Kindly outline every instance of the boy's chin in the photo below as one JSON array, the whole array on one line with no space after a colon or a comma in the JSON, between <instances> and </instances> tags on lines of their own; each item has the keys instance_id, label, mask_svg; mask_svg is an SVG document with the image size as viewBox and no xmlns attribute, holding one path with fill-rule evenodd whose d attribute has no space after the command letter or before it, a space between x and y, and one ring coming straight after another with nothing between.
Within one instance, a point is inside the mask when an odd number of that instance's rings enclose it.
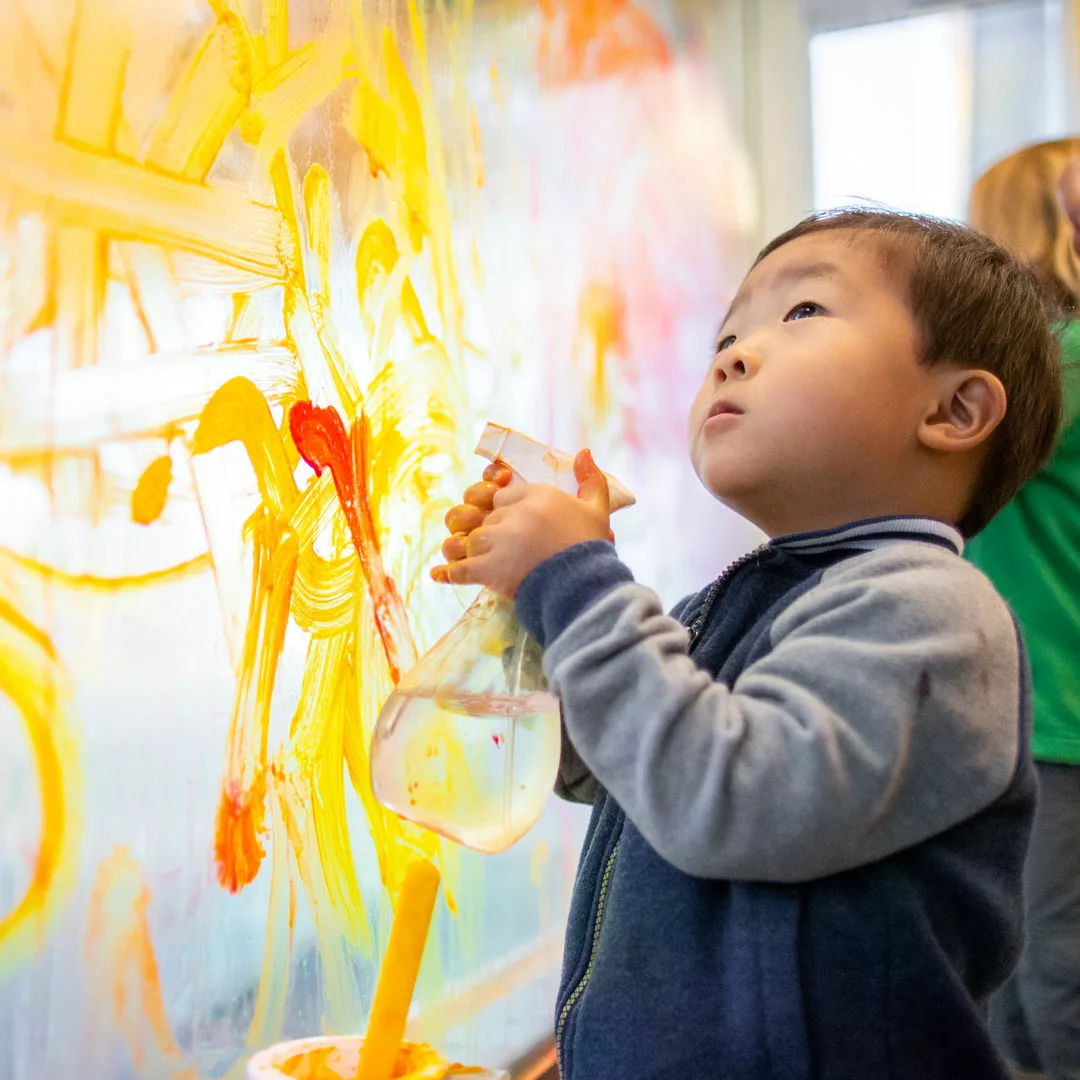
<instances>
[{"instance_id":1,"label":"boy's chin","mask_svg":"<svg viewBox=\"0 0 1080 1080\"><path fill-rule=\"evenodd\" d=\"M753 492L760 487L760 478L749 474L746 470L727 462L708 461L701 463L695 462L695 471L701 483L712 496L732 509L742 513L739 504L745 500L753 498Z\"/></svg>"}]
</instances>

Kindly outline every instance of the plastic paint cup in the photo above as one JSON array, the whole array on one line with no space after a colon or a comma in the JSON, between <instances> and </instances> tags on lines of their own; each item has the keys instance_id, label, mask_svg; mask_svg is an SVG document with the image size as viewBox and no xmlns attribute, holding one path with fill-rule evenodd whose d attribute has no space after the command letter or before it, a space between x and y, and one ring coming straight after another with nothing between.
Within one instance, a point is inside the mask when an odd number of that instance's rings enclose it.
<instances>
[{"instance_id":1,"label":"plastic paint cup","mask_svg":"<svg viewBox=\"0 0 1080 1080\"><path fill-rule=\"evenodd\" d=\"M294 1080L298 1077L316 1077L320 1080L331 1080L335 1077L345 1080L355 1080L363 1037L341 1035L308 1037L279 1043L255 1054L247 1063L246 1080ZM509 1080L508 1073L456 1066L446 1073L446 1063L428 1063L408 1073L395 1073L393 1080L433 1080L444 1076L446 1080ZM403 1048L417 1047L415 1043L402 1043ZM292 1063L289 1072L283 1071L287 1063ZM321 1067L322 1073L314 1071Z\"/></svg>"}]
</instances>

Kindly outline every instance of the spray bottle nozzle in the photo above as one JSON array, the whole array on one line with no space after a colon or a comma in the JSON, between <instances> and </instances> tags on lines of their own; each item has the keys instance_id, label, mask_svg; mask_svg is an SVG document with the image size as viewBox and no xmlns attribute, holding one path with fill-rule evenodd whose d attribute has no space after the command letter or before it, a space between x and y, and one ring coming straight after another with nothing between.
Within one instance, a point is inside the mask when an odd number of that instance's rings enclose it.
<instances>
[{"instance_id":1,"label":"spray bottle nozzle","mask_svg":"<svg viewBox=\"0 0 1080 1080\"><path fill-rule=\"evenodd\" d=\"M484 429L475 450L476 454L492 462L500 461L510 467L516 477L530 483L549 483L571 494L576 494L577 486L573 470L574 457L511 429L489 422ZM632 505L637 501L626 487L606 473L609 487L610 508L612 512Z\"/></svg>"}]
</instances>

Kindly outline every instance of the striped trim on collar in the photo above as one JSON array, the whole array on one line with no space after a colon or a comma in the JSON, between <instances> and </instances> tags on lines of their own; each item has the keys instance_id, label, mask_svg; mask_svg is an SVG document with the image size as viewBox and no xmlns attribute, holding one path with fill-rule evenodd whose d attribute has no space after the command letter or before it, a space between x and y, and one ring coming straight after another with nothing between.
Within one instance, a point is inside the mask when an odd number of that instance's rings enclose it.
<instances>
[{"instance_id":1,"label":"striped trim on collar","mask_svg":"<svg viewBox=\"0 0 1080 1080\"><path fill-rule=\"evenodd\" d=\"M928 542L949 549L960 555L964 549L964 539L955 527L937 519L914 516L896 516L864 520L833 528L778 537L770 541L767 546L783 550L813 553L844 547L868 550L901 540Z\"/></svg>"}]
</instances>

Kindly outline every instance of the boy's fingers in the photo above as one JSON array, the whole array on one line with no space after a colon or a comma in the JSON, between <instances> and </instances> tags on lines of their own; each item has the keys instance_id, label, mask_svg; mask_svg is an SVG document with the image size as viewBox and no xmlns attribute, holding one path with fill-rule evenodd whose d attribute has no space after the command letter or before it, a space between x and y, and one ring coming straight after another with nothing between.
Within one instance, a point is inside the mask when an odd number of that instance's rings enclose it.
<instances>
[{"instance_id":1,"label":"boy's fingers","mask_svg":"<svg viewBox=\"0 0 1080 1080\"><path fill-rule=\"evenodd\" d=\"M509 484L513 476L512 471L509 466L500 461L495 461L484 468L483 475L484 480L493 482L500 487L504 487Z\"/></svg>"},{"instance_id":2,"label":"boy's fingers","mask_svg":"<svg viewBox=\"0 0 1080 1080\"><path fill-rule=\"evenodd\" d=\"M463 503L485 510L492 510L494 495L500 490L500 486L492 481L482 481L472 485L464 491Z\"/></svg>"},{"instance_id":3,"label":"boy's fingers","mask_svg":"<svg viewBox=\"0 0 1080 1080\"><path fill-rule=\"evenodd\" d=\"M485 530L477 529L464 538L465 558L472 559L485 554L491 550L491 541L489 535Z\"/></svg>"},{"instance_id":4,"label":"boy's fingers","mask_svg":"<svg viewBox=\"0 0 1080 1080\"><path fill-rule=\"evenodd\" d=\"M466 557L466 538L468 534L455 534L444 541L441 548L441 552L444 559L448 562L456 561Z\"/></svg>"},{"instance_id":5,"label":"boy's fingers","mask_svg":"<svg viewBox=\"0 0 1080 1080\"><path fill-rule=\"evenodd\" d=\"M521 484L510 487L501 488L494 494L493 505L496 510L513 504L527 497L534 485Z\"/></svg>"},{"instance_id":6,"label":"boy's fingers","mask_svg":"<svg viewBox=\"0 0 1080 1080\"><path fill-rule=\"evenodd\" d=\"M576 457L574 463L574 472L579 484L578 498L589 503L606 516L610 511L609 492L607 478L595 463L589 450L582 450Z\"/></svg>"},{"instance_id":7,"label":"boy's fingers","mask_svg":"<svg viewBox=\"0 0 1080 1080\"><path fill-rule=\"evenodd\" d=\"M447 528L451 534L467 533L478 527L487 516L488 511L468 504L459 504L452 507L447 513L444 519Z\"/></svg>"},{"instance_id":8,"label":"boy's fingers","mask_svg":"<svg viewBox=\"0 0 1080 1080\"><path fill-rule=\"evenodd\" d=\"M446 573L445 582L458 585L483 584L477 574L483 560L470 558L449 564L444 567L435 569L444 569Z\"/></svg>"}]
</instances>

